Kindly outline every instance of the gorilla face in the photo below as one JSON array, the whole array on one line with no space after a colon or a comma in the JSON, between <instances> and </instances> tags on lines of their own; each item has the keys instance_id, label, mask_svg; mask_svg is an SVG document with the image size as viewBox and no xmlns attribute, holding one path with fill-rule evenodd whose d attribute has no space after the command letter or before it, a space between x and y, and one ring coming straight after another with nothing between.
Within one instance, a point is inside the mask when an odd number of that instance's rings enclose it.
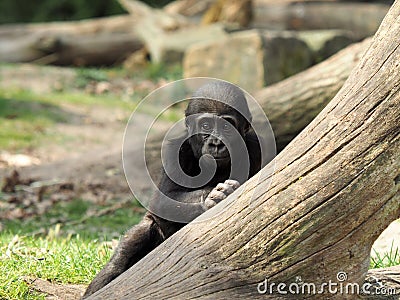
<instances>
[{"instance_id":1,"label":"gorilla face","mask_svg":"<svg viewBox=\"0 0 400 300\"><path fill-rule=\"evenodd\" d=\"M236 115L232 114L227 114L219 115L211 113L201 113L197 114L191 115L186 118L186 124L190 138L189 140L193 153L197 159L205 155L210 155L216 161L218 166L226 165L231 161L229 150L233 148L239 139L243 139L243 136L239 127L240 123Z\"/></svg>"}]
</instances>

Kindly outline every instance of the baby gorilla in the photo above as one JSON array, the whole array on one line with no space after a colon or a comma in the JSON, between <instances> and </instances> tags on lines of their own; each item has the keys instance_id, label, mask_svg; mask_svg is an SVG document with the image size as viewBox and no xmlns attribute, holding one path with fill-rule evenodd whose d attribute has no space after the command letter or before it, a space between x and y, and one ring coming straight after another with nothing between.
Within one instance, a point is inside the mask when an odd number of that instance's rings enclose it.
<instances>
[{"instance_id":1,"label":"baby gorilla","mask_svg":"<svg viewBox=\"0 0 400 300\"><path fill-rule=\"evenodd\" d=\"M168 165L168 159L162 171L161 181L158 186L159 190L154 196L150 204L150 211L146 213L141 222L126 232L110 260L89 285L83 298L85 298L96 292L133 265L177 231L201 214L212 207L232 193L245 181L261 169L261 155L260 144L254 131L251 126L251 115L244 94L240 88L226 82L214 81L201 87L196 91L191 99L185 112L185 120L186 130L184 138L171 141L168 146L167 155L178 155L180 169L176 163ZM158 216L166 210L173 211L169 220ZM166 198L178 201L180 205L171 206ZM247 151L247 153L238 153L235 147L241 151Z\"/></svg>"}]
</instances>

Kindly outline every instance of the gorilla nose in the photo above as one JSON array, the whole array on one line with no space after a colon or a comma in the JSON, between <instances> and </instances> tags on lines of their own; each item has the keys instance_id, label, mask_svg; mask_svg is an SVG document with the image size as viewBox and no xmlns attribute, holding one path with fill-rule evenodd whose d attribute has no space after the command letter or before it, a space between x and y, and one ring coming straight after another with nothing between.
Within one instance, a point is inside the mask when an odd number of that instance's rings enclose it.
<instances>
[{"instance_id":1,"label":"gorilla nose","mask_svg":"<svg viewBox=\"0 0 400 300\"><path fill-rule=\"evenodd\" d=\"M227 149L225 144L220 140L216 138L211 140L210 140L208 144L210 150L213 154L215 156L225 156L226 153L225 153Z\"/></svg>"}]
</instances>

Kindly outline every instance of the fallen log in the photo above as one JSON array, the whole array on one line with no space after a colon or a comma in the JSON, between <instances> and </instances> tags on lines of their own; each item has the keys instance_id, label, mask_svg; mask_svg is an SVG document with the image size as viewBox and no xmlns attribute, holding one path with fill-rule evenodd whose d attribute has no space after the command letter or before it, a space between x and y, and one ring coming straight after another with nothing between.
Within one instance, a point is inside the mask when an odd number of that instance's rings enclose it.
<instances>
[{"instance_id":1,"label":"fallen log","mask_svg":"<svg viewBox=\"0 0 400 300\"><path fill-rule=\"evenodd\" d=\"M7 38L16 38L35 34L44 33L50 35L83 35L118 32L121 33L133 33L136 22L130 15L124 15L118 16L100 18L76 21L54 22L39 23L17 24L0 25L0 39Z\"/></svg>"},{"instance_id":2,"label":"fallen log","mask_svg":"<svg viewBox=\"0 0 400 300\"><path fill-rule=\"evenodd\" d=\"M350 30L360 40L374 34L383 18L389 9L390 5L379 3L348 3L332 0L319 1L297 0L252 0L252 20L249 25L250 28L272 29L283 30L308 30L335 29ZM200 22L201 18L216 0L212 1L208 0L197 1L187 0L180 0L169 4L163 9L169 13L180 14L195 22Z\"/></svg>"},{"instance_id":3,"label":"fallen log","mask_svg":"<svg viewBox=\"0 0 400 300\"><path fill-rule=\"evenodd\" d=\"M290 296L299 299L299 295L279 294L277 289L270 293L261 289L266 280L282 290L290 284L296 284L301 288L306 283L312 283L321 287L330 282L362 285L368 270L371 246L380 233L395 219L400 216L400 65L400 1L395 1L368 49L340 91L322 112L275 159L241 188L222 202L179 231L127 271L88 299L279 299ZM355 299L355 294L331 293L326 288L322 294L312 294L317 299Z\"/></svg>"},{"instance_id":4,"label":"fallen log","mask_svg":"<svg viewBox=\"0 0 400 300\"><path fill-rule=\"evenodd\" d=\"M278 152L282 150L300 131L304 129L335 95L340 89L352 70L358 62L362 54L370 44L371 39L366 39L365 41L349 46L328 59L306 70L275 84L269 86L255 93L254 96L264 110L271 124L275 135Z\"/></svg>"},{"instance_id":5,"label":"fallen log","mask_svg":"<svg viewBox=\"0 0 400 300\"><path fill-rule=\"evenodd\" d=\"M338 29L351 30L359 40L374 34L390 6L385 4L369 3L352 3L334 2L328 1L324 2L284 1L272 2L268 0L255 0L253 6L254 6L253 17L250 27L286 30L303 30L326 29Z\"/></svg>"},{"instance_id":6,"label":"fallen log","mask_svg":"<svg viewBox=\"0 0 400 300\"><path fill-rule=\"evenodd\" d=\"M55 22L47 24L42 24L8 25L0 26L0 62L34 62L44 64L71 65L111 65L122 61L131 53L143 47L143 44L134 33L135 21L129 16L120 16L100 19L70 22Z\"/></svg>"},{"instance_id":7,"label":"fallen log","mask_svg":"<svg viewBox=\"0 0 400 300\"><path fill-rule=\"evenodd\" d=\"M86 66L91 65L111 65L122 62L133 52L140 49L144 46L141 41L131 33L109 33L111 34L81 35L77 36L73 35L53 36L45 34L38 34L24 38L0 40L0 61L9 63L24 62L31 62L45 64Z\"/></svg>"}]
</instances>

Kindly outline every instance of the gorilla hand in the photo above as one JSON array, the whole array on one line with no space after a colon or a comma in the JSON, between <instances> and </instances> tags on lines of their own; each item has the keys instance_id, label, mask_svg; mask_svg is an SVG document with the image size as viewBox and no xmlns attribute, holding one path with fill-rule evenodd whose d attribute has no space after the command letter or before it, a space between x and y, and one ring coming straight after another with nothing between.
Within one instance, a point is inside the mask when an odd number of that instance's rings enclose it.
<instances>
[{"instance_id":1,"label":"gorilla hand","mask_svg":"<svg viewBox=\"0 0 400 300\"><path fill-rule=\"evenodd\" d=\"M227 180L223 183L220 183L209 193L207 197L204 201L204 204L208 210L231 194L240 186L239 182L235 180Z\"/></svg>"}]
</instances>

